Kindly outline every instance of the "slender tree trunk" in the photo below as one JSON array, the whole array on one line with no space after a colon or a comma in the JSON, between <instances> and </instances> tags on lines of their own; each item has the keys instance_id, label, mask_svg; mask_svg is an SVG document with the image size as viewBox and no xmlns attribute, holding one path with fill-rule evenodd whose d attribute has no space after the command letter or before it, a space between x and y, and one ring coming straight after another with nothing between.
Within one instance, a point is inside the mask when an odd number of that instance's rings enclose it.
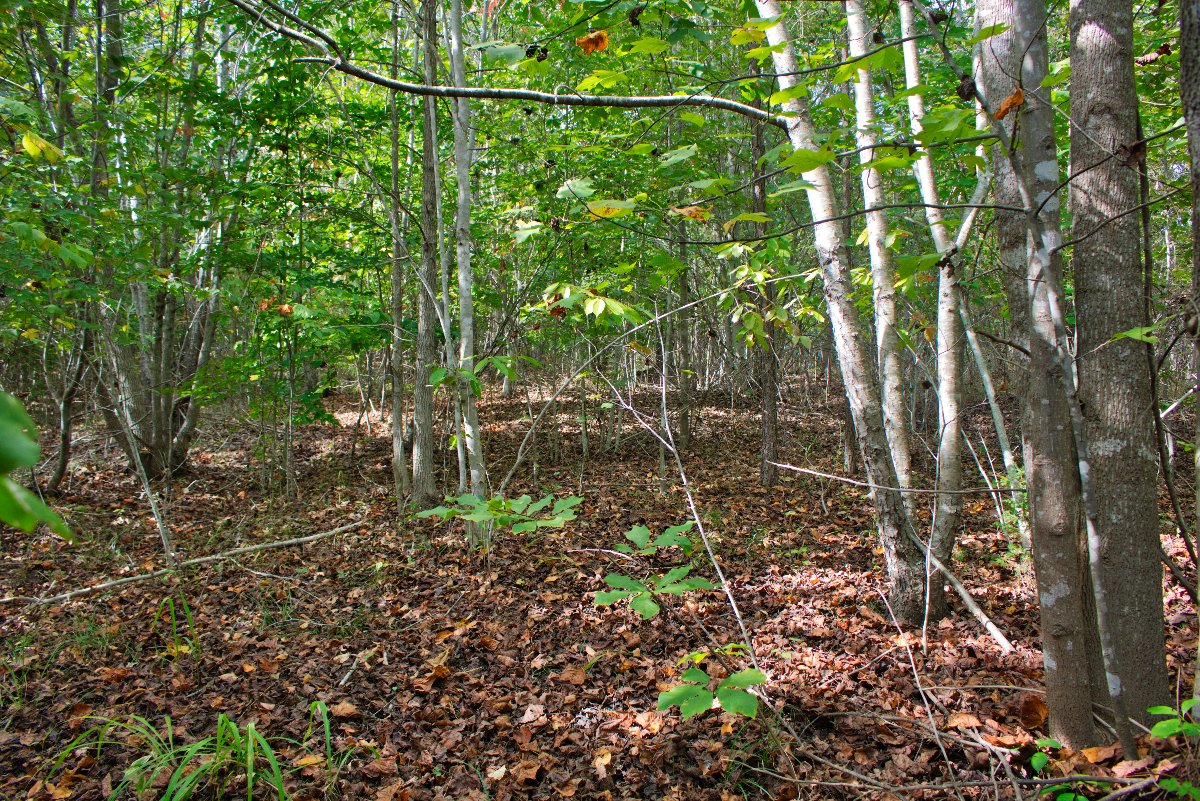
<instances>
[{"instance_id":1,"label":"slender tree trunk","mask_svg":"<svg viewBox=\"0 0 1200 801\"><path fill-rule=\"evenodd\" d=\"M417 357L414 384L413 484L412 488L413 504L420 509L429 506L437 500L434 472L433 392L430 374L438 359L435 330L438 320L435 294L438 278L438 222L436 161L438 157L436 137L436 105L434 99L428 97L423 100L422 152L422 246L419 276ZM425 79L428 84L436 81L437 49L437 0L423 0L422 5L422 29Z\"/></svg>"},{"instance_id":2,"label":"slender tree trunk","mask_svg":"<svg viewBox=\"0 0 1200 801\"><path fill-rule=\"evenodd\" d=\"M1169 700L1165 656L1157 485L1157 455L1153 440L1152 396L1143 343L1114 335L1145 324L1144 280L1139 262L1139 215L1124 213L1139 204L1138 169L1111 154L1138 141L1138 104L1133 62L1133 9L1131 0L1073 0L1070 7L1071 59L1070 107L1071 111L1070 163L1074 174L1070 195L1074 237L1079 239L1073 251L1077 319L1079 388L1096 500L1104 590L1111 596L1110 617L1117 663L1126 667L1120 679L1128 713L1145 725L1151 721L1145 709Z\"/></svg>"},{"instance_id":3,"label":"slender tree trunk","mask_svg":"<svg viewBox=\"0 0 1200 801\"><path fill-rule=\"evenodd\" d=\"M1192 299L1192 313L1200 316L1200 260L1194 256L1200 253L1200 0L1180 0L1180 90L1186 123L1191 166L1192 205L1191 226L1193 250ZM1200 384L1200 337L1193 337L1194 381ZM1198 653L1195 670L1193 696L1200 699L1200 653ZM1196 468L1200 472L1200 437L1193 457ZM1200 482L1196 484L1196 515L1200 520Z\"/></svg>"},{"instance_id":4,"label":"slender tree trunk","mask_svg":"<svg viewBox=\"0 0 1200 801\"><path fill-rule=\"evenodd\" d=\"M475 137L471 125L470 101L464 97L453 101L454 115L454 146L457 188L455 228L460 334L458 361L461 369L474 371L475 349L475 319L473 301L472 239L470 231L471 209L471 179L470 170ZM461 399L463 444L467 455L470 475L470 492L477 497L483 497L487 491L486 467L476 408L475 395L470 382L461 377L458 383ZM466 86L464 46L462 24L462 0L451 0L449 24L451 73L453 85Z\"/></svg>"},{"instance_id":5,"label":"slender tree trunk","mask_svg":"<svg viewBox=\"0 0 1200 801\"><path fill-rule=\"evenodd\" d=\"M398 92L391 91L389 101L390 123L390 161L391 173L389 207L390 228L392 241L391 288L392 337L391 342L390 375L392 398L391 422L392 426L392 459L394 491L398 512L402 513L411 485L404 438L405 429L403 412L404 384L404 263L408 255L401 224L402 216L400 205L400 129L398 109ZM400 58L399 31L399 1L395 0L392 9L392 77L397 78Z\"/></svg>"},{"instance_id":6,"label":"slender tree trunk","mask_svg":"<svg viewBox=\"0 0 1200 801\"><path fill-rule=\"evenodd\" d=\"M760 391L761 428L760 447L760 485L767 487L773 486L777 482L776 454L778 435L778 394L775 346L775 325L768 316L774 305L776 292L774 283L768 283L763 288L759 303L759 310L763 320L763 329L766 334L765 342L754 342ZM762 173L762 165L765 152L761 125L752 123L751 138L751 154L754 178L751 184L751 211L764 214L767 208L765 179ZM758 223L759 235L767 234L766 223ZM752 62L752 71L757 72L756 62Z\"/></svg>"},{"instance_id":7,"label":"slender tree trunk","mask_svg":"<svg viewBox=\"0 0 1200 801\"><path fill-rule=\"evenodd\" d=\"M930 547L933 555L945 565L950 567L961 516L962 496L962 427L960 418L962 333L959 311L960 303L954 238L944 219L930 156L924 148L919 148L914 168L933 242L939 256L939 287L937 313L936 370L939 419L939 442L937 454L936 502ZM922 130L921 121L925 114L923 95L917 89L921 82L913 4L908 0L900 0L899 8L906 80L911 129L914 141ZM948 611L944 592L930 592L931 616L940 617ZM937 581L939 589L942 584L940 576Z\"/></svg>"},{"instance_id":8,"label":"slender tree trunk","mask_svg":"<svg viewBox=\"0 0 1200 801\"><path fill-rule=\"evenodd\" d=\"M893 255L887 243L889 228L886 212L879 208L886 204L882 178L878 170L868 165L874 160L877 137L873 95L869 72L859 68L853 85L856 115L856 142L863 167L860 173L872 278L876 340L876 352L885 429L900 487L911 488L911 440L904 398L904 358L897 330L897 311L895 297L895 269ZM871 34L863 0L846 0L849 55L853 58L862 57L871 46ZM913 496L905 495L910 517L914 514Z\"/></svg>"},{"instance_id":9,"label":"slender tree trunk","mask_svg":"<svg viewBox=\"0 0 1200 801\"><path fill-rule=\"evenodd\" d=\"M898 619L918 626L924 618L926 586L924 560L898 484L884 428L879 389L874 363L864 345L869 336L859 317L853 301L853 286L847 261L847 250L840 223L834 221L840 213L828 169L822 165L802 175L814 186L806 191L812 218L820 222L814 226L814 244L823 279L825 299L836 349L864 465L870 482L878 487L872 491L886 569L891 583L890 602ZM786 90L797 85L798 65L794 50L781 21L766 31L780 87ZM816 151L816 138L806 99L796 98L784 102L783 109L792 115L788 121L788 136L793 147ZM777 0L755 0L760 17L779 20L783 13Z\"/></svg>"}]
</instances>

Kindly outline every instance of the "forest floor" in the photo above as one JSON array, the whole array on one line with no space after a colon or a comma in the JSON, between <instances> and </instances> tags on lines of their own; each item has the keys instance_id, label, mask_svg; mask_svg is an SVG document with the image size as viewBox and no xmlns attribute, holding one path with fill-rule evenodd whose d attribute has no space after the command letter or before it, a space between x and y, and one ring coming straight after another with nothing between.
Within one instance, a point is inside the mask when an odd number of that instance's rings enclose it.
<instances>
[{"instance_id":1,"label":"forest floor","mask_svg":"<svg viewBox=\"0 0 1200 801\"><path fill-rule=\"evenodd\" d=\"M599 609L592 602L607 573L660 574L675 563L666 557L629 557L611 550L635 524L656 532L690 518L679 480L660 494L657 445L628 421L620 446L606 453L598 430L583 461L574 407L560 415L559 460L551 464L545 437L537 482L517 480L509 495L583 495L578 518L561 529L499 534L486 557L467 549L461 524L396 518L391 498L390 439L378 421L368 433L352 410L297 432L297 500L261 485L253 433L209 434L176 484L168 510L178 551L183 559L360 524L310 544L257 552L58 602L0 604L0 799L103 799L141 764L149 798L162 797L185 748L199 742L185 775L228 755L233 731L257 745L264 774L276 759L295 799L451 799L1012 798L1017 779L1088 775L1111 781L1072 785L1082 798L1148 787L1137 782L1164 772L1199 780L1180 743L1145 739L1146 758L1128 764L1113 747L1074 752L1046 747L1036 602L1011 534L999 530L990 496L969 498L956 567L971 593L1017 648L1006 655L952 596L953 616L923 631L901 631L890 618L869 501L862 488L786 471L772 490L757 484L757 413L723 397L701 408L685 463L692 492L769 683L756 720L713 711L682 721L677 709L658 711L658 694L678 683L690 656L734 646L700 663L715 678L750 665L735 618L720 590L693 593L646 622L622 603ZM136 479L121 468L117 451L94 444L82 450L58 504L79 536L76 545L4 531L0 594L43 597L164 567L157 533ZM780 461L841 473L840 406L782 408ZM502 476L528 426L525 403L490 398L480 406L494 476ZM1196 651L1197 617L1179 587L1168 584L1168 666L1186 698ZM222 774L245 798L245 769ZM716 578L703 560L697 572Z\"/></svg>"}]
</instances>

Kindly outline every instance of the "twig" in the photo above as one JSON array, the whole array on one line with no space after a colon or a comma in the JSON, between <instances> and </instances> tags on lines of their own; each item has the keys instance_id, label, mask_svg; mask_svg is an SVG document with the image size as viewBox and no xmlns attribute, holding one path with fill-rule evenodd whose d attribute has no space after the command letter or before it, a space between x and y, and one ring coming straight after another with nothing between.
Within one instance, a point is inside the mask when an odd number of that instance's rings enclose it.
<instances>
[{"instance_id":1,"label":"twig","mask_svg":"<svg viewBox=\"0 0 1200 801\"><path fill-rule=\"evenodd\" d=\"M307 536L237 548L225 552L181 561L173 568L165 568L150 572L104 582L57 595L45 597L31 596L11 596L0 599L0 604L23 601L29 604L52 604L136 582L160 577L175 572L179 569L228 559L245 554L309 543L341 533L363 525L367 521L364 519L324 532Z\"/></svg>"},{"instance_id":2,"label":"twig","mask_svg":"<svg viewBox=\"0 0 1200 801\"><path fill-rule=\"evenodd\" d=\"M903 493L934 494L957 494L961 495L974 494L994 494L996 489L988 487L979 487L953 491L918 488L906 488L888 487L846 477L782 463L771 462L774 466L796 472L834 480L853 485L871 489L878 489ZM1025 488L1006 488L1006 491L1026 492Z\"/></svg>"}]
</instances>

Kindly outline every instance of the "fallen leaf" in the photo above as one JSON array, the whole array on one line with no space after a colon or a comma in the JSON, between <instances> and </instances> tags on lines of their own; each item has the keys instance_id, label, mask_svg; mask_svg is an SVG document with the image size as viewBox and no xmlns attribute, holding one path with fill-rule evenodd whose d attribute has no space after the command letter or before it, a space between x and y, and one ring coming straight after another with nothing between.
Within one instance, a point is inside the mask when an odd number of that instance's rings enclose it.
<instances>
[{"instance_id":1,"label":"fallen leaf","mask_svg":"<svg viewBox=\"0 0 1200 801\"><path fill-rule=\"evenodd\" d=\"M313 754L308 754L293 762L294 767L303 767L320 764L324 762L324 757Z\"/></svg>"},{"instance_id":2,"label":"fallen leaf","mask_svg":"<svg viewBox=\"0 0 1200 801\"><path fill-rule=\"evenodd\" d=\"M329 709L330 713L336 718L349 718L357 716L359 712L358 708L352 703L348 701L343 701L336 704Z\"/></svg>"},{"instance_id":3,"label":"fallen leaf","mask_svg":"<svg viewBox=\"0 0 1200 801\"><path fill-rule=\"evenodd\" d=\"M1155 761L1150 757L1144 757L1137 760L1122 760L1112 767L1113 775L1119 778L1126 778L1147 768Z\"/></svg>"},{"instance_id":4,"label":"fallen leaf","mask_svg":"<svg viewBox=\"0 0 1200 801\"><path fill-rule=\"evenodd\" d=\"M1085 748L1081 749L1080 753L1092 764L1096 764L1107 761L1112 758L1120 752L1119 744L1115 743L1107 746L1100 746Z\"/></svg>"},{"instance_id":5,"label":"fallen leaf","mask_svg":"<svg viewBox=\"0 0 1200 801\"><path fill-rule=\"evenodd\" d=\"M486 775L488 778L494 781L500 781L507 774L507 767L503 764L498 767L490 771Z\"/></svg>"},{"instance_id":6,"label":"fallen leaf","mask_svg":"<svg viewBox=\"0 0 1200 801\"><path fill-rule=\"evenodd\" d=\"M576 685L581 685L585 683L586 679L586 674L582 665L571 665L564 669L558 677L560 681Z\"/></svg>"},{"instance_id":7,"label":"fallen leaf","mask_svg":"<svg viewBox=\"0 0 1200 801\"><path fill-rule=\"evenodd\" d=\"M1023 105L1025 101L1023 89L1017 86L1013 91L1001 104L994 116L996 120L1002 120L1013 110Z\"/></svg>"},{"instance_id":8,"label":"fallen leaf","mask_svg":"<svg viewBox=\"0 0 1200 801\"><path fill-rule=\"evenodd\" d=\"M1022 725L1028 729L1041 728L1047 722L1048 709L1044 700L1038 695L1027 693L1021 696L1019 700L1019 718Z\"/></svg>"},{"instance_id":9,"label":"fallen leaf","mask_svg":"<svg viewBox=\"0 0 1200 801\"><path fill-rule=\"evenodd\" d=\"M593 766L601 780L607 778L607 768L612 760L612 753L607 749L601 749L592 762Z\"/></svg>"},{"instance_id":10,"label":"fallen leaf","mask_svg":"<svg viewBox=\"0 0 1200 801\"><path fill-rule=\"evenodd\" d=\"M961 730L981 728L982 724L976 716L972 714L963 712L955 712L950 715L947 724L947 728L957 728Z\"/></svg>"}]
</instances>

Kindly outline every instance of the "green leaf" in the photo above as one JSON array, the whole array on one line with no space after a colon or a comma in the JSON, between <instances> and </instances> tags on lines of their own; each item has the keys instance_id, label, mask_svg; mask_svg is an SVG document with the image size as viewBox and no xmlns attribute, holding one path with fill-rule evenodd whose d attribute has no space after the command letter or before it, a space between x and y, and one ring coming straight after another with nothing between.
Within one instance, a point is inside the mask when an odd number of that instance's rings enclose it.
<instances>
[{"instance_id":1,"label":"green leaf","mask_svg":"<svg viewBox=\"0 0 1200 801\"><path fill-rule=\"evenodd\" d=\"M689 111L678 114L679 119L699 128L703 128L706 124L706 119L699 113Z\"/></svg>"},{"instance_id":2,"label":"green leaf","mask_svg":"<svg viewBox=\"0 0 1200 801\"><path fill-rule=\"evenodd\" d=\"M1049 761L1049 756L1042 752L1037 752L1030 757L1030 764L1035 773L1040 773Z\"/></svg>"},{"instance_id":3,"label":"green leaf","mask_svg":"<svg viewBox=\"0 0 1200 801\"><path fill-rule=\"evenodd\" d=\"M1112 340L1127 338L1150 344L1157 344L1158 338L1151 333L1160 327L1157 323L1153 325L1133 328L1113 335Z\"/></svg>"},{"instance_id":4,"label":"green leaf","mask_svg":"<svg viewBox=\"0 0 1200 801\"><path fill-rule=\"evenodd\" d=\"M1183 727L1182 721L1177 717L1157 722L1151 729L1151 735L1160 738L1166 738L1180 733Z\"/></svg>"},{"instance_id":5,"label":"green leaf","mask_svg":"<svg viewBox=\"0 0 1200 801\"><path fill-rule=\"evenodd\" d=\"M758 706L758 698L742 689L719 687L716 693L716 697L722 709L730 713L752 718L756 717Z\"/></svg>"},{"instance_id":6,"label":"green leaf","mask_svg":"<svg viewBox=\"0 0 1200 801\"><path fill-rule=\"evenodd\" d=\"M6 476L0 476L0 520L27 533L32 532L39 523L44 523L53 531L68 542L74 542L70 530L58 515L35 495L27 489Z\"/></svg>"},{"instance_id":7,"label":"green leaf","mask_svg":"<svg viewBox=\"0 0 1200 801\"><path fill-rule=\"evenodd\" d=\"M974 36L966 42L966 46L971 46L1008 31L1012 27L1005 23L997 23L983 28Z\"/></svg>"},{"instance_id":8,"label":"green leaf","mask_svg":"<svg viewBox=\"0 0 1200 801\"><path fill-rule=\"evenodd\" d=\"M518 534L535 530L539 527L537 521L523 521L513 525L511 530L514 534Z\"/></svg>"},{"instance_id":9,"label":"green leaf","mask_svg":"<svg viewBox=\"0 0 1200 801\"><path fill-rule=\"evenodd\" d=\"M560 199L570 199L574 198L583 199L588 197L594 194L596 190L592 187L592 179L588 178L580 179L569 179L557 190L556 197Z\"/></svg>"},{"instance_id":10,"label":"green leaf","mask_svg":"<svg viewBox=\"0 0 1200 801\"><path fill-rule=\"evenodd\" d=\"M720 685L722 687L745 688L756 685L763 684L767 681L766 677L761 670L750 668L738 672L731 675L722 681Z\"/></svg>"},{"instance_id":11,"label":"green leaf","mask_svg":"<svg viewBox=\"0 0 1200 801\"><path fill-rule=\"evenodd\" d=\"M778 186L776 190L770 193L768 197L773 198L800 191L816 188L816 184L806 180L800 179Z\"/></svg>"},{"instance_id":12,"label":"green leaf","mask_svg":"<svg viewBox=\"0 0 1200 801\"><path fill-rule=\"evenodd\" d=\"M661 586L673 583L682 579L691 571L692 567L690 564L675 567L662 577L654 580L654 582L657 586Z\"/></svg>"},{"instance_id":13,"label":"green leaf","mask_svg":"<svg viewBox=\"0 0 1200 801\"><path fill-rule=\"evenodd\" d=\"M629 596L631 592L624 590L606 590L597 592L593 603L598 607L607 606L622 600Z\"/></svg>"},{"instance_id":14,"label":"green leaf","mask_svg":"<svg viewBox=\"0 0 1200 801\"><path fill-rule=\"evenodd\" d=\"M693 666L683 673L681 679L685 681L698 683L705 685L709 682L710 678L706 672Z\"/></svg>"},{"instance_id":15,"label":"green leaf","mask_svg":"<svg viewBox=\"0 0 1200 801\"><path fill-rule=\"evenodd\" d=\"M664 711L672 706L679 706L685 720L710 709L712 705L713 697L706 689L694 684L683 684L660 693L657 708Z\"/></svg>"},{"instance_id":16,"label":"green leaf","mask_svg":"<svg viewBox=\"0 0 1200 801\"><path fill-rule=\"evenodd\" d=\"M640 525L636 525L626 532L625 537L631 541L639 548L645 548L649 542L650 532L647 527Z\"/></svg>"},{"instance_id":17,"label":"green leaf","mask_svg":"<svg viewBox=\"0 0 1200 801\"><path fill-rule=\"evenodd\" d=\"M650 592L649 588L644 584L636 580L622 574L614 574L610 573L603 578L604 582L612 587L630 591L643 592Z\"/></svg>"},{"instance_id":18,"label":"green leaf","mask_svg":"<svg viewBox=\"0 0 1200 801\"><path fill-rule=\"evenodd\" d=\"M653 598L649 591L632 596L630 600L630 608L641 616L644 621L652 618L658 614L660 610L660 606Z\"/></svg>"},{"instance_id":19,"label":"green leaf","mask_svg":"<svg viewBox=\"0 0 1200 801\"><path fill-rule=\"evenodd\" d=\"M625 52L629 54L638 53L643 53L651 55L656 55L663 52L669 48L669 44L661 39L651 37L647 37L638 40L630 45Z\"/></svg>"},{"instance_id":20,"label":"green leaf","mask_svg":"<svg viewBox=\"0 0 1200 801\"><path fill-rule=\"evenodd\" d=\"M694 144L674 149L667 152L660 160L659 167L665 167L673 165L694 157L698 152L698 146Z\"/></svg>"},{"instance_id":21,"label":"green leaf","mask_svg":"<svg viewBox=\"0 0 1200 801\"><path fill-rule=\"evenodd\" d=\"M1180 713L1172 707L1159 705L1160 706L1153 706L1147 709L1149 714L1158 715L1169 715L1176 716ZM1188 699L1193 701L1196 699Z\"/></svg>"},{"instance_id":22,"label":"green leaf","mask_svg":"<svg viewBox=\"0 0 1200 801\"><path fill-rule=\"evenodd\" d=\"M829 163L835 158L835 154L829 149L813 150L798 147L780 163L785 167L794 172L805 173Z\"/></svg>"}]
</instances>

